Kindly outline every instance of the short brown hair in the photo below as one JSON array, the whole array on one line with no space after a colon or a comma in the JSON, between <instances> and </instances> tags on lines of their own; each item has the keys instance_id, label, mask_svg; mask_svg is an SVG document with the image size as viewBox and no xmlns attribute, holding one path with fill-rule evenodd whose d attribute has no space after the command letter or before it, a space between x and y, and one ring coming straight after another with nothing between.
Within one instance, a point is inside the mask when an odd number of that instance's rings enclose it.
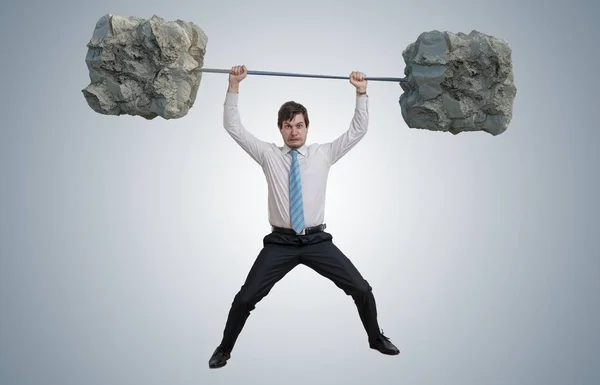
<instances>
[{"instance_id":1,"label":"short brown hair","mask_svg":"<svg viewBox=\"0 0 600 385\"><path fill-rule=\"evenodd\" d=\"M302 113L303 115L306 126L307 128L309 125L309 121L307 109L301 104L294 101L288 101L281 106L279 110L278 115L277 125L281 130L283 122L293 119L297 114Z\"/></svg>"}]
</instances>

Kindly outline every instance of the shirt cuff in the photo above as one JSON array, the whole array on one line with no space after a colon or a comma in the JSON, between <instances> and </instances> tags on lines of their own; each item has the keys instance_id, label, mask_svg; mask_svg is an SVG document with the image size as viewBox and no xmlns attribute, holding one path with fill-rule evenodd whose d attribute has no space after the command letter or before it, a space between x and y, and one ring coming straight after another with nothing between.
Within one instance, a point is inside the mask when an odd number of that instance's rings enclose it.
<instances>
[{"instance_id":1,"label":"shirt cuff","mask_svg":"<svg viewBox=\"0 0 600 385\"><path fill-rule=\"evenodd\" d=\"M227 92L226 95L225 101L225 105L232 106L237 106L238 103L239 93Z\"/></svg>"},{"instance_id":2,"label":"shirt cuff","mask_svg":"<svg viewBox=\"0 0 600 385\"><path fill-rule=\"evenodd\" d=\"M366 110L368 106L368 96L366 95L357 95L356 98L356 108L363 110Z\"/></svg>"}]
</instances>

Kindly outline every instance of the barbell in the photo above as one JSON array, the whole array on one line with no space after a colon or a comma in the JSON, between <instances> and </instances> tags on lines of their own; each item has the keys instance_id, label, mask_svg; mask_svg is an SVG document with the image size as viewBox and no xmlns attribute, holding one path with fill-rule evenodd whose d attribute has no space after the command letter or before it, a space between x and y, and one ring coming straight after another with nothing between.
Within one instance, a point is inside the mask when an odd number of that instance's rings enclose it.
<instances>
[{"instance_id":1,"label":"barbell","mask_svg":"<svg viewBox=\"0 0 600 385\"><path fill-rule=\"evenodd\" d=\"M230 73L230 69L203 68L208 39L203 30L193 23L180 20L168 21L155 15L149 19L106 14L97 21L92 37L87 45L88 50L85 60L89 71L90 83L82 91L87 103L95 112L105 115L132 115L150 119L160 116L165 119L176 119L184 117L194 105L203 73ZM496 136L503 133L512 119L512 110L516 92L512 67L512 50L506 41L473 30L469 34L434 31L423 33L403 51L405 77L367 77L366 81L397 82L403 91L398 100L404 121L409 128L448 132L455 134L467 131L483 131ZM345 76L254 70L248 70L249 75L327 79L350 79Z\"/></svg>"}]
</instances>

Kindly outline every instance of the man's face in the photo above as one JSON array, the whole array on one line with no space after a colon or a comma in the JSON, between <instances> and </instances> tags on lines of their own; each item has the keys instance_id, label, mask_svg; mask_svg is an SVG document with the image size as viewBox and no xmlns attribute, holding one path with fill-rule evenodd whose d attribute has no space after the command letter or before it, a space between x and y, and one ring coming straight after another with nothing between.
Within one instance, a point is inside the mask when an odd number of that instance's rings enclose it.
<instances>
[{"instance_id":1,"label":"man's face","mask_svg":"<svg viewBox=\"0 0 600 385\"><path fill-rule=\"evenodd\" d=\"M305 143L307 135L308 128L305 123L303 113L298 113L292 120L284 121L280 130L283 140L286 145L291 148L299 148Z\"/></svg>"}]
</instances>

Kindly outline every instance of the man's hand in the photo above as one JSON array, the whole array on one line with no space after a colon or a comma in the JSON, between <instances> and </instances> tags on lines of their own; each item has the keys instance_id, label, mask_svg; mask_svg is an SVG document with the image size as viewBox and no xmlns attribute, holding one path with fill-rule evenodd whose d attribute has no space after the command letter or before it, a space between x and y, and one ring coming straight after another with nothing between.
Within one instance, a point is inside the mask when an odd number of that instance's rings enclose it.
<instances>
[{"instance_id":1,"label":"man's hand","mask_svg":"<svg viewBox=\"0 0 600 385\"><path fill-rule=\"evenodd\" d=\"M365 80L366 76L363 72L354 71L350 74L349 79L350 83L356 87L356 89L357 93L361 94L366 92L367 88L367 80Z\"/></svg>"},{"instance_id":2,"label":"man's hand","mask_svg":"<svg viewBox=\"0 0 600 385\"><path fill-rule=\"evenodd\" d=\"M239 65L231 68L231 71L229 75L229 86L228 91L231 92L235 92L235 93L239 92L239 85L242 80L246 78L247 72L245 65Z\"/></svg>"}]
</instances>

